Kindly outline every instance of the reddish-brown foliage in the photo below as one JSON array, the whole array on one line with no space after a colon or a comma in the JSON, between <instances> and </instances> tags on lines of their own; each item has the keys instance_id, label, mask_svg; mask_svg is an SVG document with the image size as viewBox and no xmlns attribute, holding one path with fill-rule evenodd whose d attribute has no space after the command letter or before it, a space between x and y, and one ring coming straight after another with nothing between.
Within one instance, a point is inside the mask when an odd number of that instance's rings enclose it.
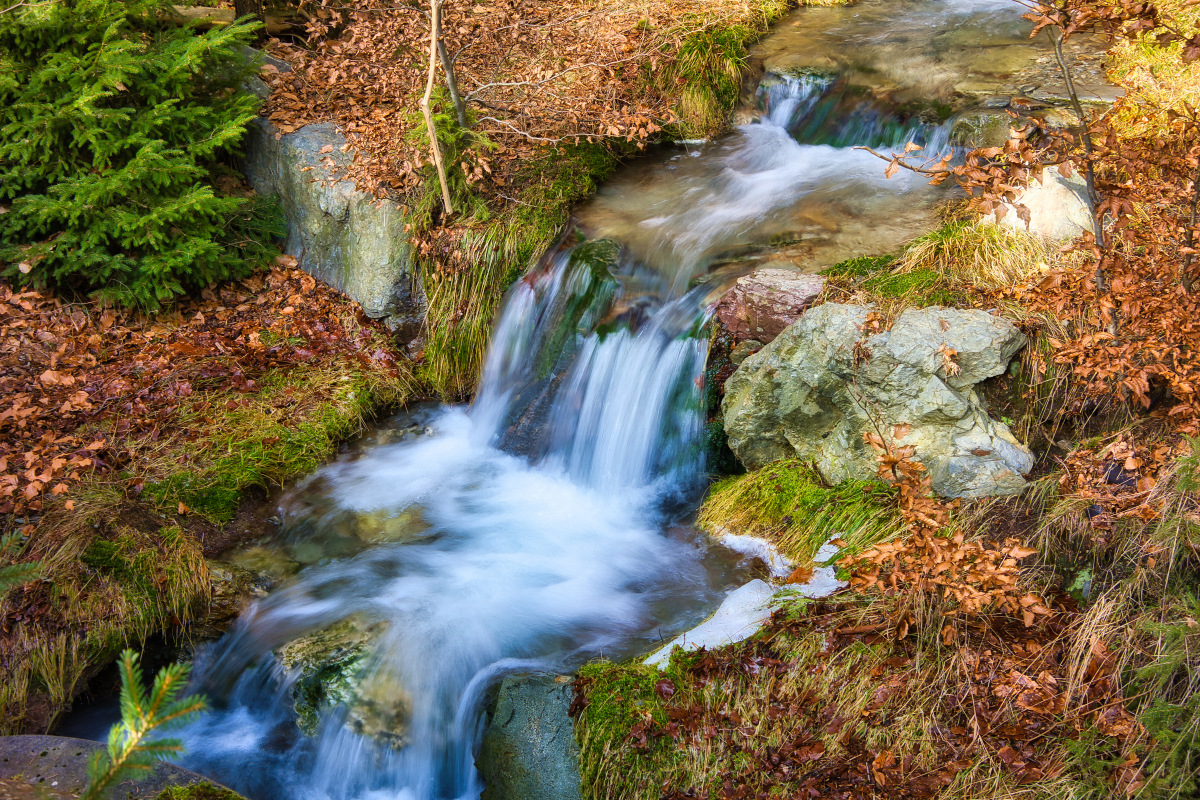
<instances>
[{"instance_id":1,"label":"reddish-brown foliage","mask_svg":"<svg viewBox=\"0 0 1200 800\"><path fill-rule=\"evenodd\" d=\"M198 432L177 430L179 411L185 405L200 415L211 402L237 403L237 395L254 392L261 376L269 370L288 369L336 354L360 360L373 369L395 370L398 354L391 352L356 305L295 268L295 260L285 256L269 273L203 291L202 297L185 303L173 314L151 318L85 304L70 304L32 291L18 292L0 283L0 465L0 514L40 512L45 495L66 495L78 480L92 470L111 470L127 461L127 440L181 435L195 437Z\"/></svg>"}]
</instances>

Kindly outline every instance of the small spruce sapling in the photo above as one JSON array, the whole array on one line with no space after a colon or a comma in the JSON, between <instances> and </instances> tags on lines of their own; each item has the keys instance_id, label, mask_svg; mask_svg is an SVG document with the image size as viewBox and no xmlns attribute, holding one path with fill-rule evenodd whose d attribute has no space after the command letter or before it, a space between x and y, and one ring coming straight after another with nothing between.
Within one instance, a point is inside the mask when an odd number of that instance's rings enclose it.
<instances>
[{"instance_id":1,"label":"small spruce sapling","mask_svg":"<svg viewBox=\"0 0 1200 800\"><path fill-rule=\"evenodd\" d=\"M39 562L14 563L10 560L19 547L20 542L18 534L11 533L0 538L0 597L11 588L36 579L41 575L43 565Z\"/></svg>"},{"instance_id":2,"label":"small spruce sapling","mask_svg":"<svg viewBox=\"0 0 1200 800\"><path fill-rule=\"evenodd\" d=\"M0 12L0 277L68 293L91 293L107 301L153 309L185 292L248 273L253 266L238 250L225 247L221 239L228 220L246 201L214 191L213 167L236 154L259 100L238 89L255 68L239 50L262 25L244 21L203 32L173 24L170 0L48 0L38 3L19 3Z\"/></svg>"},{"instance_id":3,"label":"small spruce sapling","mask_svg":"<svg viewBox=\"0 0 1200 800\"><path fill-rule=\"evenodd\" d=\"M122 720L110 730L106 749L95 751L88 763L88 787L78 800L99 800L115 784L125 779L150 772L159 761L183 751L183 743L177 739L150 738L151 733L183 723L207 707L205 697L192 695L178 697L188 681L189 664L171 664L159 671L149 692L144 688L137 654L127 648L122 654L120 703Z\"/></svg>"}]
</instances>

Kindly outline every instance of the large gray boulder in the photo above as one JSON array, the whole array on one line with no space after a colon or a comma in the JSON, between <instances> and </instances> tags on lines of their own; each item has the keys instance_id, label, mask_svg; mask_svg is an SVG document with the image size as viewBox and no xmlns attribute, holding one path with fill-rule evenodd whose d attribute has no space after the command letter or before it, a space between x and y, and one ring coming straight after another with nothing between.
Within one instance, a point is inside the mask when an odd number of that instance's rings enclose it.
<instances>
[{"instance_id":1,"label":"large gray boulder","mask_svg":"<svg viewBox=\"0 0 1200 800\"><path fill-rule=\"evenodd\" d=\"M412 340L419 332L425 308L425 300L401 211L392 202L377 200L373 195L358 190L351 180L336 180L337 172L354 158L352 149L342 150L347 142L332 123L313 124L284 136L265 118L257 118L248 128L244 171L249 182L259 194L278 196L290 227L285 252L298 258L300 268L359 303L368 317L384 320L403 342Z\"/></svg>"},{"instance_id":2,"label":"large gray boulder","mask_svg":"<svg viewBox=\"0 0 1200 800\"><path fill-rule=\"evenodd\" d=\"M504 679L489 714L489 723L476 764L486 785L481 800L578 800L581 796L579 768L579 749L574 736L573 722L567 713L573 698L572 683L552 676L534 675L512 675Z\"/></svg>"},{"instance_id":3,"label":"large gray boulder","mask_svg":"<svg viewBox=\"0 0 1200 800\"><path fill-rule=\"evenodd\" d=\"M778 459L796 457L812 462L826 481L835 484L847 479L868 479L876 477L876 452L864 442L863 433L881 431L899 446L915 446L915 458L927 466L935 492L948 497L978 497L1016 493L1026 484L1022 476L1033 467L1033 456L1002 423L990 418L974 384L1003 372L1026 338L1011 324L984 311L935 308L905 311L889 331L868 336L863 333L869 308L828 303L811 310L760 351L746 359L725 384L724 422L731 449L747 468L757 468Z\"/></svg>"}]
</instances>

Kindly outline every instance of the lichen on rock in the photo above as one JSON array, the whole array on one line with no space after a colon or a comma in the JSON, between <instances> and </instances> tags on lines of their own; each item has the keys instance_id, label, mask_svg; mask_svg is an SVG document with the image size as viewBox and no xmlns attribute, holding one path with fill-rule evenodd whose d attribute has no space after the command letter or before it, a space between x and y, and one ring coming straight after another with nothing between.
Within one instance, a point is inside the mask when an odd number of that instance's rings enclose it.
<instances>
[{"instance_id":1,"label":"lichen on rock","mask_svg":"<svg viewBox=\"0 0 1200 800\"><path fill-rule=\"evenodd\" d=\"M870 308L828 303L810 311L759 352L747 358L725 384L724 420L731 450L751 470L785 457L812 462L825 481L834 486L848 479L870 479L876 475L876 454L864 441L864 432L881 432L898 446L914 446L916 458L928 468L934 490L947 497L977 497L1017 493L1026 484L1022 476L1033 467L1033 456L1002 422L991 419L975 384L1004 372L1013 355L1025 344L1025 337L1009 322L979 310L936 308L906 310L889 331L868 336L864 334Z\"/></svg>"}]
</instances>

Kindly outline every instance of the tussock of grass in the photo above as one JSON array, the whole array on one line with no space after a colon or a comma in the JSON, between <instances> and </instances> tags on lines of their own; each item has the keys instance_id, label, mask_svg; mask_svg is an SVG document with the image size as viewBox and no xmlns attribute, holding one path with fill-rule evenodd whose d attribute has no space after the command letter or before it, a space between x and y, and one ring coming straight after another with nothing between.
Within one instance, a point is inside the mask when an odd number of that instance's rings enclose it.
<instances>
[{"instance_id":1,"label":"tussock of grass","mask_svg":"<svg viewBox=\"0 0 1200 800\"><path fill-rule=\"evenodd\" d=\"M699 19L688 20L683 27L693 29L685 35L671 67L663 71L662 84L665 88L682 85L675 110L680 134L685 138L702 138L718 134L727 124L739 98L742 72L746 62L748 45L765 33L771 24L789 12L792 4L785 0L752 0L750 12L741 23L731 24L727 21L711 22Z\"/></svg>"},{"instance_id":2,"label":"tussock of grass","mask_svg":"<svg viewBox=\"0 0 1200 800\"><path fill-rule=\"evenodd\" d=\"M974 221L956 221L916 238L905 247L897 269L897 274L913 274L927 270L951 280L973 285L983 289L997 289L1007 287L1027 278L1048 263L1054 256L1054 249L1041 238L1023 231L998 225L989 217Z\"/></svg>"},{"instance_id":3,"label":"tussock of grass","mask_svg":"<svg viewBox=\"0 0 1200 800\"><path fill-rule=\"evenodd\" d=\"M424 362L417 375L434 393L448 400L459 400L469 395L481 370L494 316L507 288L554 242L567 222L571 205L587 196L616 168L620 154L601 144L580 143L549 150L542 158L532 161L519 179L526 182L520 196L521 202L505 214L466 230L456 244L468 268L455 272L439 270L427 259L421 264L428 301L427 326ZM437 191L432 183L426 190Z\"/></svg>"},{"instance_id":4,"label":"tussock of grass","mask_svg":"<svg viewBox=\"0 0 1200 800\"><path fill-rule=\"evenodd\" d=\"M150 533L129 525L94 527L85 521L46 564L50 581L35 589L35 596L49 602L49 613L59 623L32 629L22 624L0 646L0 656L12 667L0 693L0 734L21 733L32 720L27 717L32 696L41 695L48 706L49 716L36 722L49 725L70 704L80 681L89 668L113 658L120 648L143 641L155 634L173 635L203 614L211 594L209 571L198 544L177 527L169 526Z\"/></svg>"},{"instance_id":5,"label":"tussock of grass","mask_svg":"<svg viewBox=\"0 0 1200 800\"><path fill-rule=\"evenodd\" d=\"M830 538L842 538L847 544L847 552L856 552L873 544L893 538L903 532L902 520L890 503L894 490L880 483L860 481L848 481L836 487L826 489L812 470L797 459L777 461L749 474L725 479L712 487L699 513L697 524L710 533L726 532L756 536L770 540L789 558L799 563L810 562L818 548Z\"/></svg>"}]
</instances>

